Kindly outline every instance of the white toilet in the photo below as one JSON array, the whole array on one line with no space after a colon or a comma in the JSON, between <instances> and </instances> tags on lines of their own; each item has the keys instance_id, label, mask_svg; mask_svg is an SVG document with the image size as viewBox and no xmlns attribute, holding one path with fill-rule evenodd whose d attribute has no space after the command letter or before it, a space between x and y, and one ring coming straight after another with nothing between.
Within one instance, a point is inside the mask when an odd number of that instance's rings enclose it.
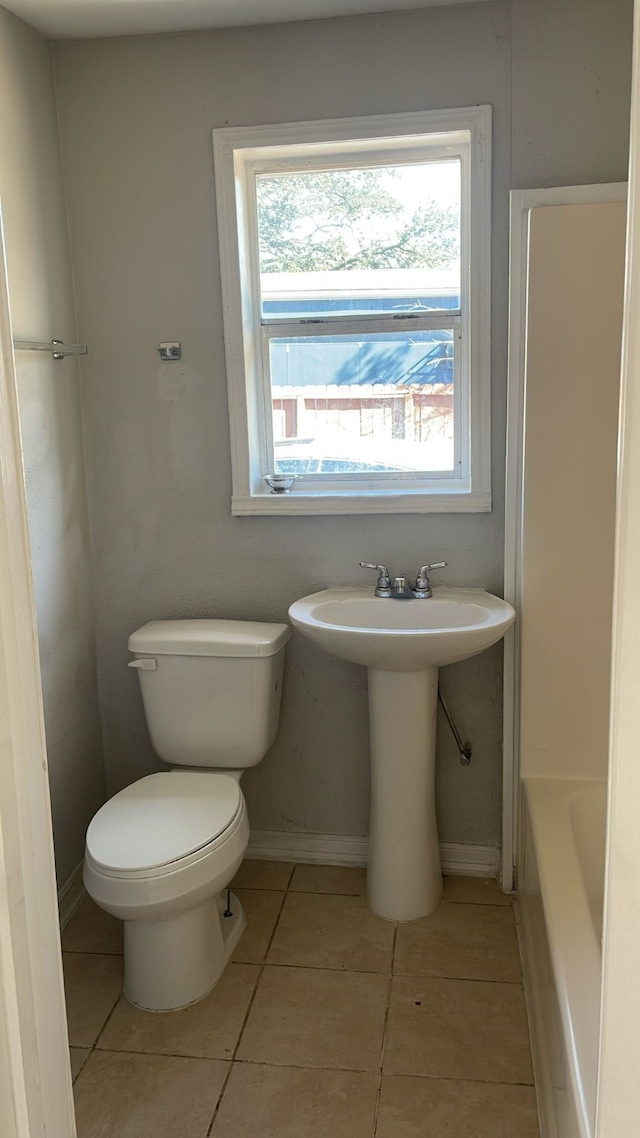
<instances>
[{"instance_id":1,"label":"white toilet","mask_svg":"<svg viewBox=\"0 0 640 1138\"><path fill-rule=\"evenodd\" d=\"M136 657L128 666L137 669L152 743L158 756L175 769L145 777L118 793L99 810L87 830L83 883L98 905L125 922L125 994L132 1004L153 1011L174 1010L199 1000L215 985L247 922L238 899L226 889L242 861L250 837L247 810L239 783L243 770L260 762L277 734L285 645L291 633L288 625L205 619L150 622L130 636L129 647Z\"/></svg>"}]
</instances>

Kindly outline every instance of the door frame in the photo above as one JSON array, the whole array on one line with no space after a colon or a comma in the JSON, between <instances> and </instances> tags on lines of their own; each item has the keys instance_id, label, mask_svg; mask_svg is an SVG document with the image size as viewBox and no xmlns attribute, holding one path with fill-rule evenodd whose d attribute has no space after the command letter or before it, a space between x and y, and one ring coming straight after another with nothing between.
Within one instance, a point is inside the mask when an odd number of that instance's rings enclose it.
<instances>
[{"instance_id":1,"label":"door frame","mask_svg":"<svg viewBox=\"0 0 640 1138\"><path fill-rule=\"evenodd\" d=\"M519 667L520 644L518 615L521 599L521 573L524 418L525 400L528 261L530 210L541 207L626 201L627 183L600 184L511 191L510 198L509 335L508 366L505 507L504 597L516 610L516 621L505 637L504 649L503 702L503 811L500 879L503 889L509 892L517 887L520 798L519 711L520 702Z\"/></svg>"},{"instance_id":2,"label":"door frame","mask_svg":"<svg viewBox=\"0 0 640 1138\"><path fill-rule=\"evenodd\" d=\"M69 1060L43 711L15 372L4 243L0 208L0 1131L4 1138L75 1138L76 1133Z\"/></svg>"},{"instance_id":3,"label":"door frame","mask_svg":"<svg viewBox=\"0 0 640 1138\"><path fill-rule=\"evenodd\" d=\"M637 972L638 945L640 936L640 828L637 821L640 798L639 724L638 695L640 688L640 593L638 585L640 558L640 0L634 5L634 41L626 273L623 334L618 483L615 554L607 841L604 909L602 1007L595 1138L610 1138L637 1133L640 1116L640 1081L637 1074L640 1049L640 985Z\"/></svg>"}]
</instances>

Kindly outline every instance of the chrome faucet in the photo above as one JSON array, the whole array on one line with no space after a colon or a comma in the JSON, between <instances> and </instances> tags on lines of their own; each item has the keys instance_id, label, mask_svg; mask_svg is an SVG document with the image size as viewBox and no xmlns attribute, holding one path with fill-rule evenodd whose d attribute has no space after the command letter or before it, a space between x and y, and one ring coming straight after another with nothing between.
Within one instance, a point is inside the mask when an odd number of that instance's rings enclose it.
<instances>
[{"instance_id":1,"label":"chrome faucet","mask_svg":"<svg viewBox=\"0 0 640 1138\"><path fill-rule=\"evenodd\" d=\"M374 592L375 596L384 599L427 599L433 596L428 574L432 570L445 567L448 562L443 562L427 564L420 567L416 578L415 585L411 585L407 573L395 577L392 584L388 569L384 565L359 562L361 567L375 570L379 574Z\"/></svg>"},{"instance_id":2,"label":"chrome faucet","mask_svg":"<svg viewBox=\"0 0 640 1138\"><path fill-rule=\"evenodd\" d=\"M381 598L393 598L393 593L388 569L383 565L360 562L360 567L376 570L379 574L374 593L375 596Z\"/></svg>"},{"instance_id":3,"label":"chrome faucet","mask_svg":"<svg viewBox=\"0 0 640 1138\"><path fill-rule=\"evenodd\" d=\"M408 574L402 574L393 578L392 593L392 599L414 599L414 592L413 587L410 583Z\"/></svg>"},{"instance_id":4,"label":"chrome faucet","mask_svg":"<svg viewBox=\"0 0 640 1138\"><path fill-rule=\"evenodd\" d=\"M414 590L414 595L416 599L427 599L432 597L432 590L429 579L428 574L431 570L443 568L447 566L447 561L423 565L419 568Z\"/></svg>"}]
</instances>

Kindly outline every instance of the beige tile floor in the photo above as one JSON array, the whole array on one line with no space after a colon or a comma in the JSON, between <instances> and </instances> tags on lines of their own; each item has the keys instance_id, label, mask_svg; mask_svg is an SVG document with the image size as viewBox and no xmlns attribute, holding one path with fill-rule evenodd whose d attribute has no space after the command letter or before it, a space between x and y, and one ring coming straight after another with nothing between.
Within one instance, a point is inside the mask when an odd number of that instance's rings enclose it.
<instances>
[{"instance_id":1,"label":"beige tile floor","mask_svg":"<svg viewBox=\"0 0 640 1138\"><path fill-rule=\"evenodd\" d=\"M122 927L86 899L63 933L69 1031L79 1138L323 1138L538 1138L531 1064L512 905L492 881L446 878L444 902L431 918L397 926L373 916L364 903L364 870L246 861L233 883L247 911L249 924L220 983L207 999L184 1011L158 1015L137 1011L122 998Z\"/></svg>"}]
</instances>

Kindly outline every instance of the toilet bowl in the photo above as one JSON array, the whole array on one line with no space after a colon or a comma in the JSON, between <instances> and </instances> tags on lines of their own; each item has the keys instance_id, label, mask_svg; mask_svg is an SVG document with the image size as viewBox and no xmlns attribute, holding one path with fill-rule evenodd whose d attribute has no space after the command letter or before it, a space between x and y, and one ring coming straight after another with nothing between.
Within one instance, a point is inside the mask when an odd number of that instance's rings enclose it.
<instances>
[{"instance_id":1,"label":"toilet bowl","mask_svg":"<svg viewBox=\"0 0 640 1138\"><path fill-rule=\"evenodd\" d=\"M84 886L99 906L124 922L125 996L134 1005L154 1012L182 1008L202 998L216 984L245 926L246 918L238 899L226 889L243 860L249 838L249 822L240 780L243 769L260 761L276 735L281 692L284 646L290 634L288 626L248 622L203 620L154 622L130 636L129 647L134 653L154 749L166 761L176 765L182 757L184 768L146 776L118 793L97 812L87 831L84 871Z\"/></svg>"}]
</instances>

